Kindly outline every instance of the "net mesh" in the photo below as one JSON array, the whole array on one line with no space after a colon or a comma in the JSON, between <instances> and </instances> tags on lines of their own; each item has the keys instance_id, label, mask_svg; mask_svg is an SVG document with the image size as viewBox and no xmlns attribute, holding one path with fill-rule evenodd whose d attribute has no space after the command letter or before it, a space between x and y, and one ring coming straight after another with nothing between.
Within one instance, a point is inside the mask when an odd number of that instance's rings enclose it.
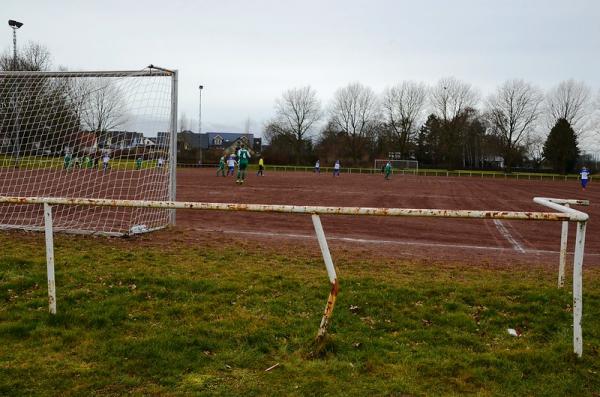
<instances>
[{"instance_id":1,"label":"net mesh","mask_svg":"<svg viewBox=\"0 0 600 397\"><path fill-rule=\"evenodd\" d=\"M168 200L170 179L169 166L170 155L172 78L169 73L147 69L136 72L0 72L0 196L20 196ZM169 223L169 210L161 209L73 206L57 206L53 208L54 227L58 230L112 234L127 234L147 231L162 227ZM0 209L0 228L43 229L43 207L31 205L2 205Z\"/></svg>"}]
</instances>

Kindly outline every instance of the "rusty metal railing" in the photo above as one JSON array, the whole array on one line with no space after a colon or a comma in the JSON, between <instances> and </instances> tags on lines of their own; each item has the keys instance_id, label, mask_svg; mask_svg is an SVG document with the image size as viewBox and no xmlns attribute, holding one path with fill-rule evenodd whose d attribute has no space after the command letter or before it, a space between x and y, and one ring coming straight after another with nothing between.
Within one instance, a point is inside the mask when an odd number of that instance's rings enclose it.
<instances>
[{"instance_id":1,"label":"rusty metal railing","mask_svg":"<svg viewBox=\"0 0 600 397\"><path fill-rule=\"evenodd\" d=\"M558 221L563 222L559 271L559 287L562 286L560 280L564 280L564 264L566 256L566 240L565 223L576 222L577 226L573 272L573 341L574 351L580 358L582 354L582 331L581 327L582 307L582 271L586 226L589 216L570 207L570 205L590 205L587 200L570 200L535 197L534 202L553 209L559 212L466 210L347 207L277 205L158 201L78 198L33 197L0 197L0 204L44 205L49 305L49 313L56 314L56 291L54 277L54 255L52 205L71 205L156 208L258 212L311 214L314 228L326 268L331 287L327 302L317 335L317 340L324 339L340 288L338 277L329 249L319 215L391 216L412 217L428 217L515 220L544 221Z\"/></svg>"}]
</instances>

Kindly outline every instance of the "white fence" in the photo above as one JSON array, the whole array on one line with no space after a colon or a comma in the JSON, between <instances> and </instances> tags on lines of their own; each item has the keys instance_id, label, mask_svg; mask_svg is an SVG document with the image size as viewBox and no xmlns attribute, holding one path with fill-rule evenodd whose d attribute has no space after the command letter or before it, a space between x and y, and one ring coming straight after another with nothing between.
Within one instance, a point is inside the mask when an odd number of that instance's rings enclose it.
<instances>
[{"instance_id":1,"label":"white fence","mask_svg":"<svg viewBox=\"0 0 600 397\"><path fill-rule=\"evenodd\" d=\"M516 172L508 174L504 172L496 171L474 170L454 170L454 171L439 169L392 169L392 175L434 176L441 177L467 177L485 179L521 180L542 181L553 181L574 182L580 179L579 175L572 174L568 175L538 173ZM282 172L301 172L314 173L315 169L314 166L274 165L268 165L265 171ZM382 174L381 168L372 168L342 167L340 172L350 174L362 174L377 175ZM217 168L219 164L192 164L178 163L177 168L213 168ZM324 174L333 172L333 167L327 167L321 166L319 172ZM590 182L594 179L593 175L588 177ZM253 163L250 167L257 167Z\"/></svg>"},{"instance_id":2,"label":"white fence","mask_svg":"<svg viewBox=\"0 0 600 397\"><path fill-rule=\"evenodd\" d=\"M0 204L44 205L44 211L49 305L49 313L56 314L56 291L54 275L54 257L52 205L77 205L100 206L208 210L311 214L314 228L323 257L331 286L327 303L317 335L318 341L325 336L339 290L339 284L335 267L332 260L319 215L391 216L490 219L540 221L563 221L560 250L558 286L563 287L566 257L568 222L577 222L577 228L573 267L573 348L576 355L581 357L583 347L581 322L582 314L582 275L586 226L589 216L582 212L569 207L573 205L589 205L588 200L571 200L535 197L533 201L558 212L504 211L458 210L387 208L336 207L312 206L273 205L159 201L34 197L0 197Z\"/></svg>"}]
</instances>

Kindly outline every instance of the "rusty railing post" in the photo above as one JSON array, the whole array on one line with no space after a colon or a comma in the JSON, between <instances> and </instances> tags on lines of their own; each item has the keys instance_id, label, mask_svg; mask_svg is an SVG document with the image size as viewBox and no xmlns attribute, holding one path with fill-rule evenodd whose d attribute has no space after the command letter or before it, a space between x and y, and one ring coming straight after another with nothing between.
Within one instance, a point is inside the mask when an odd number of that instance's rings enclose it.
<instances>
[{"instance_id":1,"label":"rusty railing post","mask_svg":"<svg viewBox=\"0 0 600 397\"><path fill-rule=\"evenodd\" d=\"M332 315L339 289L339 285L336 272L330 253L320 218L317 214L312 214L312 220L322 254L326 267L329 279L331 284L331 288L323 315L316 338L318 342L323 340L326 334L328 325Z\"/></svg>"}]
</instances>

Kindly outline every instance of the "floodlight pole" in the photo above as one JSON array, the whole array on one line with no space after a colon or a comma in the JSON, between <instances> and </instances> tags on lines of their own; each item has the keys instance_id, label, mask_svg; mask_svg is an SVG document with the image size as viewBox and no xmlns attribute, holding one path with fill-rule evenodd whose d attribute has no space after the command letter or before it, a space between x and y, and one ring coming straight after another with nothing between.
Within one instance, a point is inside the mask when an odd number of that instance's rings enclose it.
<instances>
[{"instance_id":1,"label":"floodlight pole","mask_svg":"<svg viewBox=\"0 0 600 397\"><path fill-rule=\"evenodd\" d=\"M199 85L199 110L198 129L198 133L202 134L202 95L203 85Z\"/></svg>"},{"instance_id":2,"label":"floodlight pole","mask_svg":"<svg viewBox=\"0 0 600 397\"><path fill-rule=\"evenodd\" d=\"M17 53L16 49L17 45L17 39L16 30L19 29L13 26L11 27L13 30L13 70L16 70L17 60Z\"/></svg>"},{"instance_id":3,"label":"floodlight pole","mask_svg":"<svg viewBox=\"0 0 600 397\"><path fill-rule=\"evenodd\" d=\"M19 134L20 132L19 113L17 97L17 93L13 91L13 103L15 111L15 136L16 156L16 160L15 164L17 168L19 166L20 150L20 138ZM17 38L16 31L24 24L13 20L9 20L8 23L13 31L13 53L12 70L16 71L18 67L17 62Z\"/></svg>"}]
</instances>

